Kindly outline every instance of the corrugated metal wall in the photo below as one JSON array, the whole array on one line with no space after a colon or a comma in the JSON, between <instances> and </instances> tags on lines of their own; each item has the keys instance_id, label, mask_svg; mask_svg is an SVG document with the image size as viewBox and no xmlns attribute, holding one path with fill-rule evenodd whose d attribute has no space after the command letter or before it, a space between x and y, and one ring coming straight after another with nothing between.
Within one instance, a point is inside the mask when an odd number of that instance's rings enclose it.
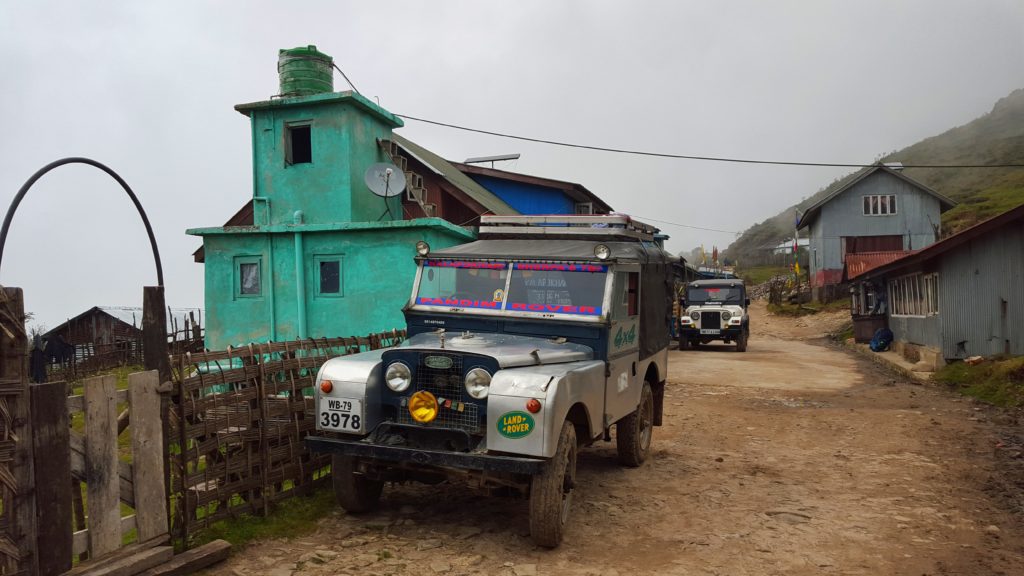
<instances>
[{"instance_id":1,"label":"corrugated metal wall","mask_svg":"<svg viewBox=\"0 0 1024 576\"><path fill-rule=\"evenodd\" d=\"M822 207L819 219L814 225L820 228L822 237L819 249L823 269L841 269L843 265L840 236L904 235L904 249L920 249L935 242L934 225L940 222L940 202L933 196L888 173L879 171L867 177ZM885 216L864 216L863 211L863 195L892 194L897 195L897 214ZM812 246L815 234L812 230Z\"/></svg>"},{"instance_id":2,"label":"corrugated metal wall","mask_svg":"<svg viewBox=\"0 0 1024 576\"><path fill-rule=\"evenodd\" d=\"M908 342L937 349L941 348L941 333L942 321L941 316L935 315L926 317L904 316L889 316L889 328L893 332L895 340Z\"/></svg>"},{"instance_id":3,"label":"corrugated metal wall","mask_svg":"<svg viewBox=\"0 0 1024 576\"><path fill-rule=\"evenodd\" d=\"M974 355L989 355L1007 352L1016 355L1024 355L1024 225L1019 219L940 256L940 314L943 318L942 351L947 358L963 358Z\"/></svg>"}]
</instances>

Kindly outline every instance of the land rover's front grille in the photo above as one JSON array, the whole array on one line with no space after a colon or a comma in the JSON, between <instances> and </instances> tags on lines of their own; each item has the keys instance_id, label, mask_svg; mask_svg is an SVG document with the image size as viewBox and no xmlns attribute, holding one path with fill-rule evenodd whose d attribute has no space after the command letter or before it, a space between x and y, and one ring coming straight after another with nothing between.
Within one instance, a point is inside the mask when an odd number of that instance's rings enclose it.
<instances>
[{"instance_id":1,"label":"land rover's front grille","mask_svg":"<svg viewBox=\"0 0 1024 576\"><path fill-rule=\"evenodd\" d=\"M479 433L478 406L467 401L463 378L463 370L462 357L454 354L430 353L421 353L414 371L413 383L407 395L423 390L434 395L441 403L438 415L435 420L425 425L460 429L472 433ZM424 425L412 419L406 408L398 411L400 423L407 424ZM440 367L450 362L450 366Z\"/></svg>"},{"instance_id":2,"label":"land rover's front grille","mask_svg":"<svg viewBox=\"0 0 1024 576\"><path fill-rule=\"evenodd\" d=\"M721 313L718 311L702 311L700 315L700 327L703 329L721 329Z\"/></svg>"}]
</instances>

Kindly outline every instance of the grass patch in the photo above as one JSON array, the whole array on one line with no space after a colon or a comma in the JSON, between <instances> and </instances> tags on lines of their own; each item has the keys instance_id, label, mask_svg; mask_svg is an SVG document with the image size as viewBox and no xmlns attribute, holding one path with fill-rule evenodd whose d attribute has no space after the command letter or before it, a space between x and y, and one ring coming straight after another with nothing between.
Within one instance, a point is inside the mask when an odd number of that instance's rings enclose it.
<instances>
[{"instance_id":1,"label":"grass patch","mask_svg":"<svg viewBox=\"0 0 1024 576\"><path fill-rule=\"evenodd\" d=\"M964 362L953 362L943 367L933 376L934 380L958 390L963 394L993 405L1004 407L1017 407L1024 406L1024 357L1001 358L997 357L972 366Z\"/></svg>"},{"instance_id":2,"label":"grass patch","mask_svg":"<svg viewBox=\"0 0 1024 576\"><path fill-rule=\"evenodd\" d=\"M772 278L779 275L793 275L787 266L757 266L755 267L745 268L737 271L737 275L750 285L757 285L766 282Z\"/></svg>"},{"instance_id":3,"label":"grass patch","mask_svg":"<svg viewBox=\"0 0 1024 576\"><path fill-rule=\"evenodd\" d=\"M237 517L219 521L197 533L193 539L192 545L197 546L219 539L226 540L237 548L255 540L270 538L288 538L302 535L315 531L319 519L337 509L332 487L328 485L315 490L309 495L293 497L281 501L275 505L271 513L267 517L241 514Z\"/></svg>"}]
</instances>

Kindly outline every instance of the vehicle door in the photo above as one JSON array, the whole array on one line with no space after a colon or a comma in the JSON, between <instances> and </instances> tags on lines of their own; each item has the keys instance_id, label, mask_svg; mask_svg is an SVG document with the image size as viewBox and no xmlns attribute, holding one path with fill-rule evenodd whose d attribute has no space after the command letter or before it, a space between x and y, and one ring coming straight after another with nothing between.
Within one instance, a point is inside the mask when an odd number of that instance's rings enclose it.
<instances>
[{"instance_id":1,"label":"vehicle door","mask_svg":"<svg viewBox=\"0 0 1024 576\"><path fill-rule=\"evenodd\" d=\"M634 411L639 403L642 375L638 375L640 315L639 306L641 296L640 273L639 265L618 266L614 271L612 288L609 294L610 302L610 326L607 355L610 375L607 379L605 393L605 420L609 425Z\"/></svg>"}]
</instances>

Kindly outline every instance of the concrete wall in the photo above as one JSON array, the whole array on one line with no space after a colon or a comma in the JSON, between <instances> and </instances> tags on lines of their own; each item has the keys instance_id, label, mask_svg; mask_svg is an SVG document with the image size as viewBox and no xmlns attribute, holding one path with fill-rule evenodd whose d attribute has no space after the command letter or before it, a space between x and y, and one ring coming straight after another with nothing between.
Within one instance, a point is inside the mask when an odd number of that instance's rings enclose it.
<instances>
[{"instance_id":1,"label":"concrete wall","mask_svg":"<svg viewBox=\"0 0 1024 576\"><path fill-rule=\"evenodd\" d=\"M303 99L293 99L280 106L250 111L252 124L254 175L254 196L269 199L269 222L264 215L266 208L259 203L255 207L255 221L257 225L291 223L295 210L303 210L306 223L314 224L353 221L377 221L387 208L384 199L371 193L364 182L364 172L371 164L387 160L375 141L391 137L391 127L378 116L367 113L350 100L340 99L326 103L292 104ZM288 125L308 123L311 127L312 163L290 164L285 163L286 140ZM392 219L402 219L401 198L390 198Z\"/></svg>"},{"instance_id":2,"label":"concrete wall","mask_svg":"<svg viewBox=\"0 0 1024 576\"><path fill-rule=\"evenodd\" d=\"M401 311L410 296L415 272L415 242L425 239L435 250L472 240L472 234L433 218L403 222L399 226L383 223L377 228L342 230L324 230L316 226L294 227L290 230L258 231L227 231L204 234L207 320L206 347L216 349L253 342L280 341L301 337L350 336L405 327ZM319 294L319 258L324 256L341 258L341 293L328 295ZM261 267L261 293L257 296L238 294L238 262L257 260ZM296 234L301 234L304 283L300 282L296 264ZM300 300L300 290L304 298L304 307Z\"/></svg>"}]
</instances>

